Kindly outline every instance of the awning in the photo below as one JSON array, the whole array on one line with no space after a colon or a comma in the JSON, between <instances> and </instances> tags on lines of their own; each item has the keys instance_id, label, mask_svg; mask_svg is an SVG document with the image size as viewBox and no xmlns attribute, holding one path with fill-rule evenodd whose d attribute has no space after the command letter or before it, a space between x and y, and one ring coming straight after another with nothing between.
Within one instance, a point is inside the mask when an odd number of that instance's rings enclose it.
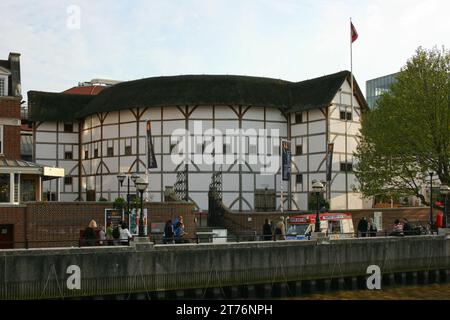
<instances>
[{"instance_id":1,"label":"awning","mask_svg":"<svg viewBox=\"0 0 450 320\"><path fill-rule=\"evenodd\" d=\"M38 175L43 176L44 180L49 179L60 177L64 177L64 168L56 168L42 165L35 163L22 160L18 160L8 159L4 157L0 157L0 173L14 173L27 174Z\"/></svg>"}]
</instances>

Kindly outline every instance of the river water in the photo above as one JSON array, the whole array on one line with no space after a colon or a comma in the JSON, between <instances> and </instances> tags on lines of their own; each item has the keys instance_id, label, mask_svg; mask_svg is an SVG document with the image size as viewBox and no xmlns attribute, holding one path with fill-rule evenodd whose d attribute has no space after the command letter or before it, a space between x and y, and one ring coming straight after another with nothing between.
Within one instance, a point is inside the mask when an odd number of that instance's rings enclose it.
<instances>
[{"instance_id":1,"label":"river water","mask_svg":"<svg viewBox=\"0 0 450 320\"><path fill-rule=\"evenodd\" d=\"M345 291L341 291L329 293L304 295L299 297L292 297L288 300L450 300L450 284L430 284L432 285L408 286L389 288L378 290L365 290Z\"/></svg>"}]
</instances>

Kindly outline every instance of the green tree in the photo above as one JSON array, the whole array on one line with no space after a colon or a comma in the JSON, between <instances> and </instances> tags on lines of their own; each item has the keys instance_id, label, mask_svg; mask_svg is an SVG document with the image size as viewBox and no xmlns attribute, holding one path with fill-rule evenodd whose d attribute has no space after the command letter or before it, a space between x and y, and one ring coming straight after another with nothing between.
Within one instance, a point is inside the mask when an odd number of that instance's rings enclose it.
<instances>
[{"instance_id":1,"label":"green tree","mask_svg":"<svg viewBox=\"0 0 450 320\"><path fill-rule=\"evenodd\" d=\"M425 201L424 192L426 184L429 179L428 171L433 171L442 184L450 184L450 84L449 80L450 70L450 53L445 48L428 50L419 47L414 55L402 69L390 91L382 95L374 109L363 115L362 120L361 139L355 155L357 162L355 173L360 183L360 189L364 196L383 195L391 197L414 195L420 198L424 204L430 205Z\"/></svg>"}]
</instances>

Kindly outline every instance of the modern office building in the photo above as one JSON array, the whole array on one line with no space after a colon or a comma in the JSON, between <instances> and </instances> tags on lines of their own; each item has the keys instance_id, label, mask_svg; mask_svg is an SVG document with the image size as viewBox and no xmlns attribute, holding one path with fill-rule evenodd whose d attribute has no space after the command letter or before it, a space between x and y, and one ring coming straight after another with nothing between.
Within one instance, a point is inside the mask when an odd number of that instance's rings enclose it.
<instances>
[{"instance_id":1,"label":"modern office building","mask_svg":"<svg viewBox=\"0 0 450 320\"><path fill-rule=\"evenodd\" d=\"M377 100L378 100L382 93L386 92L390 90L390 86L395 82L398 73L394 73L392 74L380 77L370 80L366 81L366 97L367 103L370 108L374 108Z\"/></svg>"},{"instance_id":2,"label":"modern office building","mask_svg":"<svg viewBox=\"0 0 450 320\"><path fill-rule=\"evenodd\" d=\"M166 189L174 186L180 173L184 178L186 198L195 203L200 210L208 209L208 191L213 173L222 172L223 202L233 210L246 211L260 210L261 197L271 193L272 200L266 210L280 209L282 200L284 209L308 210L308 201L312 196L312 179L326 180L327 144L334 143L332 175L326 194L332 209L362 209L365 201L355 190L358 183L353 172L353 153L357 146L361 115L368 107L356 81L352 94L349 71L342 72L300 82L290 82L277 79L226 75L191 75L147 78L119 83L105 88L97 94L87 95L29 91L28 97L34 137L33 160L41 164L64 167L66 174L63 185L45 183L44 191L60 194L63 201L113 199L127 193L127 184L120 185L117 178L120 173L146 175L149 182L147 198L152 201L163 201ZM291 181L281 181L279 157L281 139L291 140ZM175 160L184 147L175 133L181 130L194 140L186 149L190 159L182 163ZM149 139L154 150L155 167L148 160ZM266 133L268 144L262 144L253 134ZM214 160L211 164L205 155L212 152Z\"/></svg>"}]
</instances>

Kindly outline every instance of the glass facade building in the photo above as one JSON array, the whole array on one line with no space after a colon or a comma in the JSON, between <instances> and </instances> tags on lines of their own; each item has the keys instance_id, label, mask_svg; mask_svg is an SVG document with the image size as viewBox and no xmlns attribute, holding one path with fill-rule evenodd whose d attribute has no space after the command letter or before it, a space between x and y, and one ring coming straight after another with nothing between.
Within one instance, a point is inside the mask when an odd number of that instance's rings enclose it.
<instances>
[{"instance_id":1,"label":"glass facade building","mask_svg":"<svg viewBox=\"0 0 450 320\"><path fill-rule=\"evenodd\" d=\"M374 108L376 102L382 93L389 91L390 87L395 81L396 77L398 73L388 75L384 76L370 80L366 81L366 99L370 108Z\"/></svg>"}]
</instances>

